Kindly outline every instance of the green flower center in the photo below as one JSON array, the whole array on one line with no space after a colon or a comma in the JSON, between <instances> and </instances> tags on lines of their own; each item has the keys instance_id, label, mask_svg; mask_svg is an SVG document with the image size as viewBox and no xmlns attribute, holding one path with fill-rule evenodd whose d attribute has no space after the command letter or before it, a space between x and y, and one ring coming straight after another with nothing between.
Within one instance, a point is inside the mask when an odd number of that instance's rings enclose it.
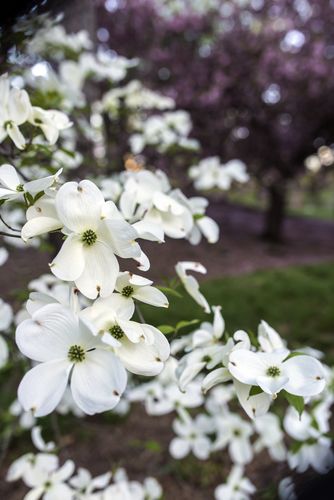
<instances>
[{"instance_id":1,"label":"green flower center","mask_svg":"<svg viewBox=\"0 0 334 500\"><path fill-rule=\"evenodd\" d=\"M193 219L195 220L199 220L203 218L205 216L202 214L193 214Z\"/></svg>"},{"instance_id":2,"label":"green flower center","mask_svg":"<svg viewBox=\"0 0 334 500\"><path fill-rule=\"evenodd\" d=\"M20 184L16 187L16 191L19 192L23 192L24 190L24 186L21 184Z\"/></svg>"},{"instance_id":3,"label":"green flower center","mask_svg":"<svg viewBox=\"0 0 334 500\"><path fill-rule=\"evenodd\" d=\"M274 378L279 376L281 373L280 369L276 366L272 366L268 368L266 374L268 375L266 376L272 377Z\"/></svg>"},{"instance_id":4,"label":"green flower center","mask_svg":"<svg viewBox=\"0 0 334 500\"><path fill-rule=\"evenodd\" d=\"M128 285L123 288L121 293L123 296L128 298L129 297L133 294L134 290L132 286Z\"/></svg>"},{"instance_id":5,"label":"green flower center","mask_svg":"<svg viewBox=\"0 0 334 500\"><path fill-rule=\"evenodd\" d=\"M124 335L124 333L121 327L117 325L113 325L109 330L109 332L116 340L120 340Z\"/></svg>"},{"instance_id":6,"label":"green flower center","mask_svg":"<svg viewBox=\"0 0 334 500\"><path fill-rule=\"evenodd\" d=\"M85 245L90 246L94 244L95 243L97 239L97 235L93 230L89 229L82 234L81 240Z\"/></svg>"},{"instance_id":7,"label":"green flower center","mask_svg":"<svg viewBox=\"0 0 334 500\"><path fill-rule=\"evenodd\" d=\"M240 436L241 436L241 432L240 429L234 429L233 431L233 435L237 437Z\"/></svg>"},{"instance_id":8,"label":"green flower center","mask_svg":"<svg viewBox=\"0 0 334 500\"><path fill-rule=\"evenodd\" d=\"M78 345L72 345L69 349L68 354L68 358L71 362L76 363L84 361L85 357L85 352L84 348Z\"/></svg>"}]
</instances>

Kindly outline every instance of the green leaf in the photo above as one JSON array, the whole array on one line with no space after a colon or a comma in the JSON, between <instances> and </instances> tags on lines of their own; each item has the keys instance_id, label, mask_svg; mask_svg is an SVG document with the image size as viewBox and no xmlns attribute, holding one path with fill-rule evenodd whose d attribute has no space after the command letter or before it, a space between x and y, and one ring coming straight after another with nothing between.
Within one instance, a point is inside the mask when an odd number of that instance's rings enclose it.
<instances>
[{"instance_id":1,"label":"green leaf","mask_svg":"<svg viewBox=\"0 0 334 500\"><path fill-rule=\"evenodd\" d=\"M299 441L294 441L290 447L290 450L288 450L294 454L298 452L300 450L304 443Z\"/></svg>"},{"instance_id":2,"label":"green leaf","mask_svg":"<svg viewBox=\"0 0 334 500\"><path fill-rule=\"evenodd\" d=\"M67 155L72 158L75 158L75 153L63 147L58 148Z\"/></svg>"},{"instance_id":3,"label":"green leaf","mask_svg":"<svg viewBox=\"0 0 334 500\"><path fill-rule=\"evenodd\" d=\"M259 347L259 342L257 336L252 330L248 330L247 332L249 336L251 342L255 347Z\"/></svg>"},{"instance_id":4,"label":"green leaf","mask_svg":"<svg viewBox=\"0 0 334 500\"><path fill-rule=\"evenodd\" d=\"M253 396L263 393L263 390L258 386L252 386L250 390L248 398L251 398L249 397Z\"/></svg>"},{"instance_id":5,"label":"green leaf","mask_svg":"<svg viewBox=\"0 0 334 500\"><path fill-rule=\"evenodd\" d=\"M178 298L182 298L182 295L180 293L173 289L168 287L158 286L157 288L161 291L167 295L169 295L174 296Z\"/></svg>"},{"instance_id":6,"label":"green leaf","mask_svg":"<svg viewBox=\"0 0 334 500\"><path fill-rule=\"evenodd\" d=\"M303 412L304 408L304 397L300 396L293 395L284 390L282 391L283 395L290 405L296 409L300 417Z\"/></svg>"},{"instance_id":7,"label":"green leaf","mask_svg":"<svg viewBox=\"0 0 334 500\"><path fill-rule=\"evenodd\" d=\"M306 355L304 354L306 353L296 351L292 352L286 357L284 361L285 361L294 357L302 355Z\"/></svg>"},{"instance_id":8,"label":"green leaf","mask_svg":"<svg viewBox=\"0 0 334 500\"><path fill-rule=\"evenodd\" d=\"M42 192L37 193L35 197L34 198L34 202L32 203L36 203L44 194L44 191L40 191Z\"/></svg>"},{"instance_id":9,"label":"green leaf","mask_svg":"<svg viewBox=\"0 0 334 500\"><path fill-rule=\"evenodd\" d=\"M34 199L32 195L30 193L26 192L25 195L25 197L29 205L33 205L34 201Z\"/></svg>"},{"instance_id":10,"label":"green leaf","mask_svg":"<svg viewBox=\"0 0 334 500\"><path fill-rule=\"evenodd\" d=\"M149 440L144 443L144 445L146 450L156 453L160 453L162 450L161 444L158 441L154 440Z\"/></svg>"},{"instance_id":11,"label":"green leaf","mask_svg":"<svg viewBox=\"0 0 334 500\"><path fill-rule=\"evenodd\" d=\"M158 326L158 328L163 334L167 335L172 333L176 330L175 329L173 326L169 325L162 325Z\"/></svg>"},{"instance_id":12,"label":"green leaf","mask_svg":"<svg viewBox=\"0 0 334 500\"><path fill-rule=\"evenodd\" d=\"M177 323L176 327L175 329L177 333L180 330L190 326L196 325L201 321L197 319L192 319L194 320L183 320Z\"/></svg>"}]
</instances>

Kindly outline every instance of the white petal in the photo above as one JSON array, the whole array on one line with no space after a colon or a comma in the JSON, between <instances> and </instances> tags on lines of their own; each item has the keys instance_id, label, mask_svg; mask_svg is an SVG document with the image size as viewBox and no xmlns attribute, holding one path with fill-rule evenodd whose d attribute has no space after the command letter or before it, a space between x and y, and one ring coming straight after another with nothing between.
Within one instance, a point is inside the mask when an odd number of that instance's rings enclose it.
<instances>
[{"instance_id":1,"label":"white petal","mask_svg":"<svg viewBox=\"0 0 334 500\"><path fill-rule=\"evenodd\" d=\"M3 164L0 168L0 184L9 189L15 191L17 187L21 184L21 181L18 175L16 170L12 165L8 164Z\"/></svg>"},{"instance_id":2,"label":"white petal","mask_svg":"<svg viewBox=\"0 0 334 500\"><path fill-rule=\"evenodd\" d=\"M218 224L212 219L210 217L204 216L197 220L196 222L200 229L203 234L209 243L214 244L215 242L216 244L219 239L219 232L220 232Z\"/></svg>"},{"instance_id":3,"label":"white petal","mask_svg":"<svg viewBox=\"0 0 334 500\"><path fill-rule=\"evenodd\" d=\"M74 281L80 277L84 271L86 264L85 260L84 247L80 237L75 234L71 234L66 239L57 255L50 266L52 273L60 279L67 281Z\"/></svg>"},{"instance_id":4,"label":"white petal","mask_svg":"<svg viewBox=\"0 0 334 500\"><path fill-rule=\"evenodd\" d=\"M286 391L292 394L300 396L313 396L319 394L324 388L326 384L325 379L325 373L322 364L316 359L309 356L299 355L301 356L295 356L284 362L284 370L289 378L289 381L285 387Z\"/></svg>"},{"instance_id":5,"label":"white petal","mask_svg":"<svg viewBox=\"0 0 334 500\"><path fill-rule=\"evenodd\" d=\"M73 398L77 405L86 413L90 415L112 409L118 404L120 397L126 388L127 380L126 371L120 362L113 353L99 349L87 353L85 361L74 366L71 382L71 387Z\"/></svg>"},{"instance_id":6,"label":"white petal","mask_svg":"<svg viewBox=\"0 0 334 500\"><path fill-rule=\"evenodd\" d=\"M280 375L282 376L275 377L261 376L257 378L257 382L258 384L264 392L274 395L275 394L285 387L288 382L289 378L285 375Z\"/></svg>"},{"instance_id":7,"label":"white petal","mask_svg":"<svg viewBox=\"0 0 334 500\"><path fill-rule=\"evenodd\" d=\"M153 376L159 374L164 367L164 362L168 359L170 352L169 344L165 336L158 330L152 327L150 328L154 335L154 344L148 345L143 339L137 343L133 343L127 340L123 341L121 347L116 352L119 357L126 368L133 373L146 376Z\"/></svg>"},{"instance_id":8,"label":"white petal","mask_svg":"<svg viewBox=\"0 0 334 500\"><path fill-rule=\"evenodd\" d=\"M9 119L13 121L18 125L20 125L27 121L31 108L30 100L28 95L26 91L17 89L11 89L8 101Z\"/></svg>"},{"instance_id":9,"label":"white petal","mask_svg":"<svg viewBox=\"0 0 334 500\"><path fill-rule=\"evenodd\" d=\"M179 386L181 391L184 391L189 383L197 376L206 365L206 362L194 362L196 363L192 363L185 368L181 374L179 378Z\"/></svg>"},{"instance_id":10,"label":"white petal","mask_svg":"<svg viewBox=\"0 0 334 500\"><path fill-rule=\"evenodd\" d=\"M75 469L75 465L73 461L71 460L67 460L58 470L54 472L53 477L55 481L55 482L59 482L66 481L73 473Z\"/></svg>"},{"instance_id":11,"label":"white petal","mask_svg":"<svg viewBox=\"0 0 334 500\"><path fill-rule=\"evenodd\" d=\"M6 130L8 134L8 135L12 140L18 149L23 150L25 147L26 143L25 139L23 135L16 124L15 123L11 123L6 126Z\"/></svg>"},{"instance_id":12,"label":"white petal","mask_svg":"<svg viewBox=\"0 0 334 500\"><path fill-rule=\"evenodd\" d=\"M119 265L117 260L110 248L104 243L98 241L90 247L84 247L84 268L81 274L75 278L76 285L82 294L91 299L95 299L99 295L102 297L106 297L114 291L115 285L119 270Z\"/></svg>"},{"instance_id":13,"label":"white petal","mask_svg":"<svg viewBox=\"0 0 334 500\"><path fill-rule=\"evenodd\" d=\"M168 307L169 303L167 297L158 289L154 287L150 286L144 286L136 289L132 296L134 298L150 305L158 307Z\"/></svg>"},{"instance_id":14,"label":"white petal","mask_svg":"<svg viewBox=\"0 0 334 500\"><path fill-rule=\"evenodd\" d=\"M222 316L221 311L221 306L213 306L214 316L213 326L213 330L215 338L219 339L222 335L224 331L225 327L225 322Z\"/></svg>"},{"instance_id":15,"label":"white petal","mask_svg":"<svg viewBox=\"0 0 334 500\"><path fill-rule=\"evenodd\" d=\"M196 457L201 460L205 460L209 457L211 449L211 443L209 439L205 437L200 437L195 440L195 441L193 445L193 452Z\"/></svg>"},{"instance_id":16,"label":"white petal","mask_svg":"<svg viewBox=\"0 0 334 500\"><path fill-rule=\"evenodd\" d=\"M101 192L95 184L88 180L82 180L79 184L75 182L67 182L60 188L56 196L56 202L57 212L60 219L67 228L77 233L81 233L89 229L96 230L100 220L102 208L104 204L104 199Z\"/></svg>"},{"instance_id":17,"label":"white petal","mask_svg":"<svg viewBox=\"0 0 334 500\"><path fill-rule=\"evenodd\" d=\"M169 451L173 458L180 459L181 459L188 455L190 451L190 446L189 442L184 439L178 438L173 438L169 446Z\"/></svg>"},{"instance_id":18,"label":"white petal","mask_svg":"<svg viewBox=\"0 0 334 500\"><path fill-rule=\"evenodd\" d=\"M236 349L230 354L228 367L232 375L238 380L243 383L251 385L258 385L257 378L266 375L267 366L263 360L261 353L256 353L243 349Z\"/></svg>"},{"instance_id":19,"label":"white petal","mask_svg":"<svg viewBox=\"0 0 334 500\"><path fill-rule=\"evenodd\" d=\"M162 226L157 224L151 223L149 221L141 220L131 225L136 231L139 237L151 241L157 241L161 243L164 242L164 231Z\"/></svg>"},{"instance_id":20,"label":"white petal","mask_svg":"<svg viewBox=\"0 0 334 500\"><path fill-rule=\"evenodd\" d=\"M133 301L130 301L121 295L114 293L105 298L98 298L92 306L88 307L79 314L94 324L99 331L108 329L113 323L117 323L120 320L128 320L133 316L135 307Z\"/></svg>"},{"instance_id":21,"label":"white petal","mask_svg":"<svg viewBox=\"0 0 334 500\"><path fill-rule=\"evenodd\" d=\"M253 453L252 448L248 439L240 439L240 438L231 441L229 448L229 452L234 463L245 464L251 461L253 457Z\"/></svg>"},{"instance_id":22,"label":"white petal","mask_svg":"<svg viewBox=\"0 0 334 500\"><path fill-rule=\"evenodd\" d=\"M202 390L205 392L209 391L210 389L216 385L227 381L231 379L231 376L227 368L222 367L224 368L218 368L209 373L204 379L202 383Z\"/></svg>"},{"instance_id":23,"label":"white petal","mask_svg":"<svg viewBox=\"0 0 334 500\"><path fill-rule=\"evenodd\" d=\"M48 232L57 230L62 228L62 223L57 219L46 217L35 217L35 218L28 220L22 228L21 232L21 236L24 241L26 241L31 238Z\"/></svg>"},{"instance_id":24,"label":"white petal","mask_svg":"<svg viewBox=\"0 0 334 500\"><path fill-rule=\"evenodd\" d=\"M44 487L42 486L34 488L31 490L24 496L23 500L39 500L45 491Z\"/></svg>"},{"instance_id":25,"label":"white petal","mask_svg":"<svg viewBox=\"0 0 334 500\"><path fill-rule=\"evenodd\" d=\"M18 192L7 189L1 188L0 186L0 199L8 200L18 198L22 196L22 194Z\"/></svg>"},{"instance_id":26,"label":"white petal","mask_svg":"<svg viewBox=\"0 0 334 500\"><path fill-rule=\"evenodd\" d=\"M39 364L26 373L21 382L18 389L18 399L25 411L32 411L36 417L44 416L52 412L59 403L65 391L71 366L68 360L61 361L57 360Z\"/></svg>"},{"instance_id":27,"label":"white petal","mask_svg":"<svg viewBox=\"0 0 334 500\"><path fill-rule=\"evenodd\" d=\"M135 241L138 235L131 225L126 222L127 221L117 219L119 220L104 220L99 227L99 238L112 248L113 252L120 257L125 258L135 258L140 256L140 247Z\"/></svg>"},{"instance_id":28,"label":"white petal","mask_svg":"<svg viewBox=\"0 0 334 500\"><path fill-rule=\"evenodd\" d=\"M51 488L46 491L44 495L43 500L73 500L74 495L73 491L67 484L63 483L56 483L51 486Z\"/></svg>"},{"instance_id":29,"label":"white petal","mask_svg":"<svg viewBox=\"0 0 334 500\"><path fill-rule=\"evenodd\" d=\"M70 310L58 304L48 304L36 312L31 319L24 320L18 327L16 333L16 342L21 352L30 358L39 361L46 361L54 359L63 359L67 357L68 350L69 346L78 342L81 337L76 319Z\"/></svg>"},{"instance_id":30,"label":"white petal","mask_svg":"<svg viewBox=\"0 0 334 500\"><path fill-rule=\"evenodd\" d=\"M272 399L270 395L263 393L249 397L249 394L251 387L250 385L243 384L234 379L234 385L239 402L247 414L252 419L265 414L268 412Z\"/></svg>"}]
</instances>

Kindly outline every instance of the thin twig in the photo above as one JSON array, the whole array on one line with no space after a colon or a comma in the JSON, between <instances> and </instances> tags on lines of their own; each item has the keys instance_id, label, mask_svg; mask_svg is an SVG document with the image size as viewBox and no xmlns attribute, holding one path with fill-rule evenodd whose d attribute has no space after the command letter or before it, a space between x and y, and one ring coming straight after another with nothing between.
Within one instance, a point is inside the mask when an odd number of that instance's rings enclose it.
<instances>
[{"instance_id":1,"label":"thin twig","mask_svg":"<svg viewBox=\"0 0 334 500\"><path fill-rule=\"evenodd\" d=\"M0 236L3 236L17 238L21 238L21 235L7 233L2 231L0 231Z\"/></svg>"},{"instance_id":2,"label":"thin twig","mask_svg":"<svg viewBox=\"0 0 334 500\"><path fill-rule=\"evenodd\" d=\"M12 227L5 221L1 215L0 213L0 219L7 228L13 231L17 232L21 232L21 230L20 229L16 229Z\"/></svg>"},{"instance_id":3,"label":"thin twig","mask_svg":"<svg viewBox=\"0 0 334 500\"><path fill-rule=\"evenodd\" d=\"M61 444L62 437L57 414L54 411L51 415L51 424L55 438L56 444L57 442L57 447L60 448Z\"/></svg>"}]
</instances>

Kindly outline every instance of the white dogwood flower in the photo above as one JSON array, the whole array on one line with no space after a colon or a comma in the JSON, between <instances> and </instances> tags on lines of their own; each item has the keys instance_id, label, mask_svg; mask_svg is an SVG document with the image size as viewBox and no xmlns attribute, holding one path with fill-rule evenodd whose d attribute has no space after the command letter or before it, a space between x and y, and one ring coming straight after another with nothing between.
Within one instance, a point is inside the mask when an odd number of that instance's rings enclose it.
<instances>
[{"instance_id":1,"label":"white dogwood flower","mask_svg":"<svg viewBox=\"0 0 334 500\"><path fill-rule=\"evenodd\" d=\"M211 441L207 435L212 432L212 419L205 415L201 414L193 419L186 413L184 411L182 420L178 418L173 421L173 429L177 436L170 443L169 450L174 459L181 459L188 455L191 451L199 460L205 460L209 457L212 447Z\"/></svg>"},{"instance_id":2,"label":"white dogwood flower","mask_svg":"<svg viewBox=\"0 0 334 500\"><path fill-rule=\"evenodd\" d=\"M62 172L61 168L56 174L27 182L23 181L19 174L13 166L9 164L3 164L0 168L0 199L12 199L23 198L24 193L29 193L33 195L44 191L57 182Z\"/></svg>"},{"instance_id":3,"label":"white dogwood flower","mask_svg":"<svg viewBox=\"0 0 334 500\"><path fill-rule=\"evenodd\" d=\"M73 474L75 467L73 460L67 460L60 468L54 471L50 471L43 468L37 469L34 475L27 478L25 480L26 485L32 488L25 498L25 500L34 499L38 499L41 497L48 499L53 499L72 500L74 492L66 482Z\"/></svg>"},{"instance_id":4,"label":"white dogwood flower","mask_svg":"<svg viewBox=\"0 0 334 500\"><path fill-rule=\"evenodd\" d=\"M231 160L225 164L221 164L219 157L215 156L206 158L200 161L198 165L194 166L189 169L189 176L194 182L195 189L204 190L212 189L216 187L224 191L230 189L232 182L235 181L243 184L249 180L249 176L246 170L246 165L241 161L237 159Z\"/></svg>"},{"instance_id":5,"label":"white dogwood flower","mask_svg":"<svg viewBox=\"0 0 334 500\"><path fill-rule=\"evenodd\" d=\"M0 144L8 135L16 146L19 149L24 150L26 143L25 138L18 127L27 121L31 112L31 104L27 91L15 88L11 88L7 74L5 74L0 77Z\"/></svg>"},{"instance_id":6,"label":"white dogwood flower","mask_svg":"<svg viewBox=\"0 0 334 500\"><path fill-rule=\"evenodd\" d=\"M153 282L150 280L141 276L128 272L121 272L117 279L115 289L124 297L132 301L133 299L158 307L168 307L169 303L167 298L158 288L151 286Z\"/></svg>"},{"instance_id":7,"label":"white dogwood flower","mask_svg":"<svg viewBox=\"0 0 334 500\"><path fill-rule=\"evenodd\" d=\"M56 194L54 207L51 202L52 198L40 200L27 215L28 221L22 229L22 237L25 239L52 229L61 227L66 238L58 254L50 265L51 270L55 276L64 281L74 281L78 289L87 297L93 299L99 295L103 297L110 295L114 289L119 270L119 265L115 255L124 258L138 258L141 254L140 246L134 241L138 236L136 230L122 218L112 201L105 202L102 194L95 184L88 180L84 180L79 183L73 182L65 183Z\"/></svg>"},{"instance_id":8,"label":"white dogwood flower","mask_svg":"<svg viewBox=\"0 0 334 500\"><path fill-rule=\"evenodd\" d=\"M202 274L206 274L206 268L198 262L182 261L177 263L175 267L176 272L188 294L203 308L206 313L210 313L210 307L206 299L203 295L199 290L199 284L197 280L192 276L187 274L187 271L193 271L198 272Z\"/></svg>"},{"instance_id":9,"label":"white dogwood flower","mask_svg":"<svg viewBox=\"0 0 334 500\"><path fill-rule=\"evenodd\" d=\"M256 453L260 452L264 448L266 448L272 460L281 461L285 460L286 456L286 451L283 439L284 435L280 423L280 419L273 413L268 413L258 417L254 421L254 426L259 436L254 445L254 450Z\"/></svg>"},{"instance_id":10,"label":"white dogwood flower","mask_svg":"<svg viewBox=\"0 0 334 500\"><path fill-rule=\"evenodd\" d=\"M164 362L168 359L170 352L169 344L166 338L159 330L148 324L138 323L130 320L134 312L134 304L119 294L112 294L110 297L97 299L92 306L85 309L81 312L81 317L85 318L94 328L95 335L99 335L104 343L110 346L126 368L133 373L146 376L151 376L156 375L161 372L164 366Z\"/></svg>"},{"instance_id":11,"label":"white dogwood flower","mask_svg":"<svg viewBox=\"0 0 334 500\"><path fill-rule=\"evenodd\" d=\"M215 492L215 500L247 500L255 493L256 489L255 487L248 478L244 477L244 468L239 465L235 465L232 469L227 479L227 482L216 487Z\"/></svg>"},{"instance_id":12,"label":"white dogwood flower","mask_svg":"<svg viewBox=\"0 0 334 500\"><path fill-rule=\"evenodd\" d=\"M225 322L222 316L221 311L221 306L211 306L214 313L213 323L205 322L201 324L199 329L195 330L192 336L192 347L203 347L215 344L220 340L224 332L225 326Z\"/></svg>"},{"instance_id":13,"label":"white dogwood flower","mask_svg":"<svg viewBox=\"0 0 334 500\"><path fill-rule=\"evenodd\" d=\"M94 493L95 495L103 493L95 490L103 490L107 487L109 483L111 478L111 474L110 472L97 476L93 478L91 474L88 470L83 468L79 468L77 474L70 479L69 482L70 486L76 490L75 498L79 500L88 500L94 498Z\"/></svg>"},{"instance_id":14,"label":"white dogwood flower","mask_svg":"<svg viewBox=\"0 0 334 500\"><path fill-rule=\"evenodd\" d=\"M212 244L217 243L219 236L219 226L213 219L204 214L208 204L208 199L201 197L197 197L187 198L179 188L172 191L171 196L184 206L192 214L193 220L193 225L189 232L186 236L192 245L196 245L200 243L203 234L207 241Z\"/></svg>"},{"instance_id":15,"label":"white dogwood flower","mask_svg":"<svg viewBox=\"0 0 334 500\"><path fill-rule=\"evenodd\" d=\"M31 109L28 121L33 125L40 128L48 142L52 145L55 144L58 139L60 131L67 129L72 126L72 122L71 122L66 114L60 111L52 109L50 110L46 110L35 106L31 108Z\"/></svg>"},{"instance_id":16,"label":"white dogwood flower","mask_svg":"<svg viewBox=\"0 0 334 500\"><path fill-rule=\"evenodd\" d=\"M22 478L26 484L30 484L34 477L39 475L40 471L44 471L47 473L51 473L57 470L59 466L58 456L48 453L39 453L35 455L32 453L27 453L14 461L9 468L7 473L6 480L11 482Z\"/></svg>"},{"instance_id":17,"label":"white dogwood flower","mask_svg":"<svg viewBox=\"0 0 334 500\"><path fill-rule=\"evenodd\" d=\"M313 396L320 393L324 388L326 383L324 370L320 362L311 356L299 355L287 359L288 351L284 349L267 353L257 352L257 353L244 349L238 349L233 351L230 355L228 367L231 373L236 379L245 384L258 386L267 394L274 395L283 389L294 395L301 396Z\"/></svg>"},{"instance_id":18,"label":"white dogwood flower","mask_svg":"<svg viewBox=\"0 0 334 500\"><path fill-rule=\"evenodd\" d=\"M245 464L250 462L253 457L253 451L250 439L253 433L252 425L247 421L243 420L238 414L228 413L216 419L217 433L217 437L212 447L214 451L222 449L226 446L228 446L229 455L234 463Z\"/></svg>"},{"instance_id":19,"label":"white dogwood flower","mask_svg":"<svg viewBox=\"0 0 334 500\"><path fill-rule=\"evenodd\" d=\"M79 319L68 309L58 304L49 304L37 311L31 318L24 321L18 326L16 334L16 342L21 352L31 359L40 363L27 372L20 383L18 391L18 399L26 411L32 410L35 416L42 416L51 413L59 403L64 393L70 378L70 385L73 398L76 404L87 414L92 414L112 409L118 402L125 389L127 381L126 371L115 355L106 348L83 321Z\"/></svg>"}]
</instances>

